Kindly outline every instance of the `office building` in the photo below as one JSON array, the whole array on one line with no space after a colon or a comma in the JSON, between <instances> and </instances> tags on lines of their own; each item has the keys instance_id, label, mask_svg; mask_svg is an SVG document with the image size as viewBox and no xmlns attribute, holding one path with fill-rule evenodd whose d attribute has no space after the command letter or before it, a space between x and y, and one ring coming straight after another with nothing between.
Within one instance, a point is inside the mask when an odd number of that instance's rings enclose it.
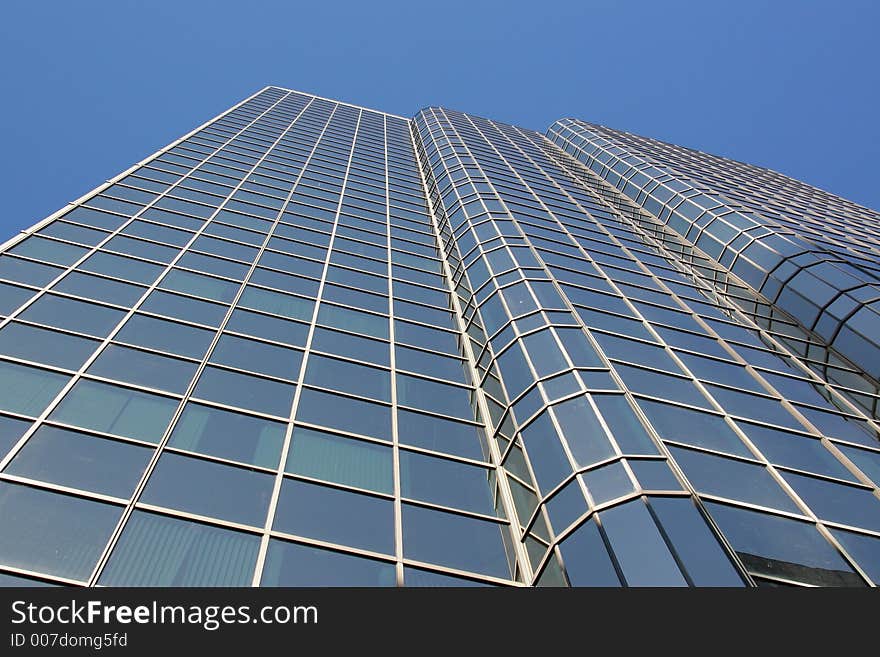
<instances>
[{"instance_id":1,"label":"office building","mask_svg":"<svg viewBox=\"0 0 880 657\"><path fill-rule=\"evenodd\" d=\"M544 134L434 106L411 119L269 86L10 240L0 257L0 584L99 586L732 586L773 585L872 586L880 583L877 279L880 214L770 171L571 119L559 120Z\"/></svg>"}]
</instances>

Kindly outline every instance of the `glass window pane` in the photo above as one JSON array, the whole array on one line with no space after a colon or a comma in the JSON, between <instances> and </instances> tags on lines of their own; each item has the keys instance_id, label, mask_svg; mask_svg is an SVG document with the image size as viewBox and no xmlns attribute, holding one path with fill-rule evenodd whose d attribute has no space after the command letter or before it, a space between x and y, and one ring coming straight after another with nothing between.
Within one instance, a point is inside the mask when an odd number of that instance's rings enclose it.
<instances>
[{"instance_id":1,"label":"glass window pane","mask_svg":"<svg viewBox=\"0 0 880 657\"><path fill-rule=\"evenodd\" d=\"M229 309L222 305L164 292L160 290L154 290L141 306L141 310L160 315L215 327L219 325Z\"/></svg>"},{"instance_id":2,"label":"glass window pane","mask_svg":"<svg viewBox=\"0 0 880 657\"><path fill-rule=\"evenodd\" d=\"M311 347L312 351L321 351L387 366L390 364L389 343L364 337L316 327L313 337Z\"/></svg>"},{"instance_id":3,"label":"glass window pane","mask_svg":"<svg viewBox=\"0 0 880 657\"><path fill-rule=\"evenodd\" d=\"M855 558L860 566L876 585L880 582L880 539L870 536L842 530L831 529L832 533L851 556Z\"/></svg>"},{"instance_id":4,"label":"glass window pane","mask_svg":"<svg viewBox=\"0 0 880 657\"><path fill-rule=\"evenodd\" d=\"M604 419L622 452L626 454L655 454L659 453L657 448L633 410L629 403L623 395L608 395L598 394L592 396Z\"/></svg>"},{"instance_id":5,"label":"glass window pane","mask_svg":"<svg viewBox=\"0 0 880 657\"><path fill-rule=\"evenodd\" d=\"M615 462L587 472L581 475L595 504L601 504L634 492L633 485L631 480L620 462Z\"/></svg>"},{"instance_id":6,"label":"glass window pane","mask_svg":"<svg viewBox=\"0 0 880 657\"><path fill-rule=\"evenodd\" d=\"M702 492L796 513L800 513L798 508L771 476L763 466L671 446L670 452L678 465L696 489Z\"/></svg>"},{"instance_id":7,"label":"glass window pane","mask_svg":"<svg viewBox=\"0 0 880 657\"><path fill-rule=\"evenodd\" d=\"M651 497L650 503L659 521L687 571L694 585L699 586L742 586L743 582L721 545L691 500L680 498Z\"/></svg>"},{"instance_id":8,"label":"glass window pane","mask_svg":"<svg viewBox=\"0 0 880 657\"><path fill-rule=\"evenodd\" d=\"M791 485L795 492L816 514L818 518L873 530L880 531L880 501L869 490L839 483L782 471L783 478Z\"/></svg>"},{"instance_id":9,"label":"glass window pane","mask_svg":"<svg viewBox=\"0 0 880 657\"><path fill-rule=\"evenodd\" d=\"M403 504L403 535L404 555L408 558L504 578L511 576L501 532L509 531L505 525L426 508Z\"/></svg>"},{"instance_id":10,"label":"glass window pane","mask_svg":"<svg viewBox=\"0 0 880 657\"><path fill-rule=\"evenodd\" d=\"M12 322L0 330L0 352L6 355L13 356L27 360L74 370L78 369L94 351L100 343L98 341Z\"/></svg>"},{"instance_id":11,"label":"glass window pane","mask_svg":"<svg viewBox=\"0 0 880 657\"><path fill-rule=\"evenodd\" d=\"M99 251L90 256L86 261L76 268L82 270L114 277L133 282L151 285L163 270L163 266L138 260L131 258Z\"/></svg>"},{"instance_id":12,"label":"glass window pane","mask_svg":"<svg viewBox=\"0 0 880 657\"><path fill-rule=\"evenodd\" d=\"M32 423L31 421L14 418L3 415L0 415L0 460L4 457L12 446L18 442L18 441L30 427Z\"/></svg>"},{"instance_id":13,"label":"glass window pane","mask_svg":"<svg viewBox=\"0 0 880 657\"><path fill-rule=\"evenodd\" d=\"M851 480L854 478L845 467L817 439L776 429L738 421L737 423L744 431L749 438L768 460L775 464Z\"/></svg>"},{"instance_id":14,"label":"glass window pane","mask_svg":"<svg viewBox=\"0 0 880 657\"><path fill-rule=\"evenodd\" d=\"M203 370L192 396L287 418L290 412L295 385L208 366Z\"/></svg>"},{"instance_id":15,"label":"glass window pane","mask_svg":"<svg viewBox=\"0 0 880 657\"><path fill-rule=\"evenodd\" d=\"M314 301L307 299L247 285L238 303L239 306L274 314L293 319L310 321L313 313Z\"/></svg>"},{"instance_id":16,"label":"glass window pane","mask_svg":"<svg viewBox=\"0 0 880 657\"><path fill-rule=\"evenodd\" d=\"M305 383L368 397L382 401L390 402L390 372L379 369L322 356L314 355L309 360L305 376Z\"/></svg>"},{"instance_id":17,"label":"glass window pane","mask_svg":"<svg viewBox=\"0 0 880 657\"><path fill-rule=\"evenodd\" d=\"M147 512L134 510L99 580L99 584L107 586L161 586L172 587L213 586L247 586L251 584L260 540L258 536Z\"/></svg>"},{"instance_id":18,"label":"glass window pane","mask_svg":"<svg viewBox=\"0 0 880 657\"><path fill-rule=\"evenodd\" d=\"M177 400L153 394L89 380L83 379L75 384L52 413L50 419L88 429L125 436L155 443L160 440L178 404Z\"/></svg>"},{"instance_id":19,"label":"glass window pane","mask_svg":"<svg viewBox=\"0 0 880 657\"><path fill-rule=\"evenodd\" d=\"M45 294L28 307L19 318L29 321L79 332L99 337L105 337L123 318L124 312L116 309L49 294Z\"/></svg>"},{"instance_id":20,"label":"glass window pane","mask_svg":"<svg viewBox=\"0 0 880 657\"><path fill-rule=\"evenodd\" d=\"M601 512L600 519L628 586L686 586L687 584L645 505L640 499Z\"/></svg>"},{"instance_id":21,"label":"glass window pane","mask_svg":"<svg viewBox=\"0 0 880 657\"><path fill-rule=\"evenodd\" d=\"M141 297L146 290L144 287L83 273L76 271L72 271L56 284L52 289L57 291L119 305L130 307Z\"/></svg>"},{"instance_id":22,"label":"glass window pane","mask_svg":"<svg viewBox=\"0 0 880 657\"><path fill-rule=\"evenodd\" d=\"M304 389L302 392L296 418L298 422L306 422L321 425L332 429L336 429L383 439L391 441L391 411L390 407L310 389Z\"/></svg>"},{"instance_id":23,"label":"glass window pane","mask_svg":"<svg viewBox=\"0 0 880 657\"><path fill-rule=\"evenodd\" d=\"M240 309L235 309L232 314L226 326L226 330L284 343L296 346L304 346L307 338L309 328L308 324L299 323Z\"/></svg>"},{"instance_id":24,"label":"glass window pane","mask_svg":"<svg viewBox=\"0 0 880 657\"><path fill-rule=\"evenodd\" d=\"M606 435L597 417L585 397L578 397L552 407L562 429L565 438L571 449L573 455L581 466L587 466L613 456L615 452Z\"/></svg>"},{"instance_id":25,"label":"glass window pane","mask_svg":"<svg viewBox=\"0 0 880 657\"><path fill-rule=\"evenodd\" d=\"M438 573L416 568L404 567L404 579L406 587L479 587L492 586L490 583Z\"/></svg>"},{"instance_id":26,"label":"glass window pane","mask_svg":"<svg viewBox=\"0 0 880 657\"><path fill-rule=\"evenodd\" d=\"M210 362L222 364L263 374L294 380L298 379L302 357L302 352L297 350L238 337L224 334L218 342L212 353Z\"/></svg>"},{"instance_id":27,"label":"glass window pane","mask_svg":"<svg viewBox=\"0 0 880 657\"><path fill-rule=\"evenodd\" d=\"M398 369L411 371L438 378L442 378L465 385L469 384L465 375L465 363L461 360L429 352L414 349L398 345L395 349L395 362Z\"/></svg>"},{"instance_id":28,"label":"glass window pane","mask_svg":"<svg viewBox=\"0 0 880 657\"><path fill-rule=\"evenodd\" d=\"M45 285L63 273L63 269L56 267L9 256L0 256L0 278L7 280L33 285Z\"/></svg>"},{"instance_id":29,"label":"glass window pane","mask_svg":"<svg viewBox=\"0 0 880 657\"><path fill-rule=\"evenodd\" d=\"M115 337L116 341L147 347L183 356L200 359L203 357L214 335L212 331L138 314L135 314L127 320Z\"/></svg>"},{"instance_id":30,"label":"glass window pane","mask_svg":"<svg viewBox=\"0 0 880 657\"><path fill-rule=\"evenodd\" d=\"M114 496L126 498L130 496L144 471L152 453L150 448L45 425L33 434L7 467L4 472L48 482Z\"/></svg>"},{"instance_id":31,"label":"glass window pane","mask_svg":"<svg viewBox=\"0 0 880 657\"><path fill-rule=\"evenodd\" d=\"M287 480L282 484L273 529L284 532L385 553L393 553L394 540L393 519L393 503L388 500L294 480Z\"/></svg>"},{"instance_id":32,"label":"glass window pane","mask_svg":"<svg viewBox=\"0 0 880 657\"><path fill-rule=\"evenodd\" d=\"M804 583L825 586L860 586L864 583L853 571L836 550L819 534L813 524L715 503L707 502L706 508L749 571L754 574L775 576Z\"/></svg>"},{"instance_id":33,"label":"glass window pane","mask_svg":"<svg viewBox=\"0 0 880 657\"><path fill-rule=\"evenodd\" d=\"M197 363L111 344L104 349L88 370L90 374L176 393L183 393L188 387L197 367Z\"/></svg>"},{"instance_id":34,"label":"glass window pane","mask_svg":"<svg viewBox=\"0 0 880 657\"><path fill-rule=\"evenodd\" d=\"M275 479L270 475L242 468L171 453L163 453L139 500L144 503L179 509L192 513L262 527L265 522L268 505Z\"/></svg>"},{"instance_id":35,"label":"glass window pane","mask_svg":"<svg viewBox=\"0 0 880 657\"><path fill-rule=\"evenodd\" d=\"M186 406L171 435L169 446L269 468L277 467L286 428L284 424L191 402Z\"/></svg>"},{"instance_id":36,"label":"glass window pane","mask_svg":"<svg viewBox=\"0 0 880 657\"><path fill-rule=\"evenodd\" d=\"M83 581L89 577L122 512L122 507L0 481L0 524L5 529L0 534L0 564Z\"/></svg>"},{"instance_id":37,"label":"glass window pane","mask_svg":"<svg viewBox=\"0 0 880 657\"><path fill-rule=\"evenodd\" d=\"M616 369L629 389L636 392L706 408L710 407L708 402L690 380L629 366L616 365Z\"/></svg>"},{"instance_id":38,"label":"glass window pane","mask_svg":"<svg viewBox=\"0 0 880 657\"><path fill-rule=\"evenodd\" d=\"M621 584L604 542L594 521L590 520L579 527L561 543L559 549L562 555L566 573L571 585L577 587L617 587Z\"/></svg>"},{"instance_id":39,"label":"glass window pane","mask_svg":"<svg viewBox=\"0 0 880 657\"><path fill-rule=\"evenodd\" d=\"M398 374L396 378L397 386L398 404L413 407L437 413L468 419L473 418L473 411L470 404L471 390L467 388L453 386L442 383L414 377L402 374Z\"/></svg>"},{"instance_id":40,"label":"glass window pane","mask_svg":"<svg viewBox=\"0 0 880 657\"><path fill-rule=\"evenodd\" d=\"M172 269L163 279L159 286L161 288L207 298L221 302L231 302L239 288L239 284L228 281L180 270Z\"/></svg>"},{"instance_id":41,"label":"glass window pane","mask_svg":"<svg viewBox=\"0 0 880 657\"><path fill-rule=\"evenodd\" d=\"M392 452L390 447L368 442L344 437L303 427L295 427L286 466L286 472L325 480L331 482L391 494L393 489L392 472Z\"/></svg>"},{"instance_id":42,"label":"glass window pane","mask_svg":"<svg viewBox=\"0 0 880 657\"><path fill-rule=\"evenodd\" d=\"M351 309L331 305L323 302L318 313L318 323L333 328L337 328L378 338L387 340L389 336L388 318L383 316L375 315Z\"/></svg>"},{"instance_id":43,"label":"glass window pane","mask_svg":"<svg viewBox=\"0 0 880 657\"><path fill-rule=\"evenodd\" d=\"M326 587L330 586L359 587L396 586L396 571L395 564L310 546L272 539L270 541L260 586Z\"/></svg>"},{"instance_id":44,"label":"glass window pane","mask_svg":"<svg viewBox=\"0 0 880 657\"><path fill-rule=\"evenodd\" d=\"M475 459L483 459L483 442L482 429L477 426L400 409L398 409L398 435L401 443L432 450Z\"/></svg>"},{"instance_id":45,"label":"glass window pane","mask_svg":"<svg viewBox=\"0 0 880 657\"><path fill-rule=\"evenodd\" d=\"M404 450L399 452L400 464L401 494L405 497L429 502L439 505L453 507L488 515L494 514L489 477L489 469Z\"/></svg>"},{"instance_id":46,"label":"glass window pane","mask_svg":"<svg viewBox=\"0 0 880 657\"><path fill-rule=\"evenodd\" d=\"M61 390L70 378L66 375L4 361L0 361L0 389L3 393L0 397L0 409L26 415L37 416L43 411Z\"/></svg>"},{"instance_id":47,"label":"glass window pane","mask_svg":"<svg viewBox=\"0 0 880 657\"><path fill-rule=\"evenodd\" d=\"M64 266L70 265L87 253L88 249L83 247L35 236L31 236L12 247L9 252L15 254Z\"/></svg>"},{"instance_id":48,"label":"glass window pane","mask_svg":"<svg viewBox=\"0 0 880 657\"><path fill-rule=\"evenodd\" d=\"M674 406L662 403L639 399L637 404L645 413L649 421L662 438L741 456L750 457L751 453L733 431L724 421L722 417L686 408Z\"/></svg>"},{"instance_id":49,"label":"glass window pane","mask_svg":"<svg viewBox=\"0 0 880 657\"><path fill-rule=\"evenodd\" d=\"M4 316L13 312L34 295L38 291L4 283L0 283L0 315Z\"/></svg>"}]
</instances>

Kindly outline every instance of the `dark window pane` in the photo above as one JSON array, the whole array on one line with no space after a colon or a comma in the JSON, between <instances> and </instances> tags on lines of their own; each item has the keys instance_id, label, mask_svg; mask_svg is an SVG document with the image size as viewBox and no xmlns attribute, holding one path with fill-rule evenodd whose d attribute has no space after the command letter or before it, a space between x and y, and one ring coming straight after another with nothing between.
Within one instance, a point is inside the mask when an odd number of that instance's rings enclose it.
<instances>
[{"instance_id":1,"label":"dark window pane","mask_svg":"<svg viewBox=\"0 0 880 657\"><path fill-rule=\"evenodd\" d=\"M390 407L310 389L306 389L302 392L296 417L297 421L319 424L327 427L384 439L391 440L391 411Z\"/></svg>"},{"instance_id":2,"label":"dark window pane","mask_svg":"<svg viewBox=\"0 0 880 657\"><path fill-rule=\"evenodd\" d=\"M286 480L282 485L274 525L275 530L380 552L392 553L394 542L393 519L393 503L388 500L294 480Z\"/></svg>"},{"instance_id":3,"label":"dark window pane","mask_svg":"<svg viewBox=\"0 0 880 657\"><path fill-rule=\"evenodd\" d=\"M389 343L364 337L316 327L313 337L311 347L312 351L322 351L387 366L390 364Z\"/></svg>"},{"instance_id":4,"label":"dark window pane","mask_svg":"<svg viewBox=\"0 0 880 657\"><path fill-rule=\"evenodd\" d=\"M623 454L658 454L658 449L637 417L629 403L623 395L597 394L592 396Z\"/></svg>"},{"instance_id":5,"label":"dark window pane","mask_svg":"<svg viewBox=\"0 0 880 657\"><path fill-rule=\"evenodd\" d=\"M99 584L109 586L188 586L250 586L260 541L258 536L136 510L130 518L99 580Z\"/></svg>"},{"instance_id":6,"label":"dark window pane","mask_svg":"<svg viewBox=\"0 0 880 657\"><path fill-rule=\"evenodd\" d=\"M84 333L98 337L105 337L117 325L124 315L122 311L77 300L46 294L39 298L24 311L20 316L24 320Z\"/></svg>"},{"instance_id":7,"label":"dark window pane","mask_svg":"<svg viewBox=\"0 0 880 657\"><path fill-rule=\"evenodd\" d=\"M78 369L94 351L100 343L98 341L17 323L10 323L0 331L0 350L3 354L41 363L74 370Z\"/></svg>"},{"instance_id":8,"label":"dark window pane","mask_svg":"<svg viewBox=\"0 0 880 657\"><path fill-rule=\"evenodd\" d=\"M754 574L775 576L808 584L831 586L860 586L864 583L852 570L835 549L819 534L813 524L715 503L707 502L706 508L749 571Z\"/></svg>"},{"instance_id":9,"label":"dark window pane","mask_svg":"<svg viewBox=\"0 0 880 657\"><path fill-rule=\"evenodd\" d=\"M831 532L849 554L855 558L859 565L871 579L875 585L880 583L880 539L874 537L847 531L832 529Z\"/></svg>"},{"instance_id":10,"label":"dark window pane","mask_svg":"<svg viewBox=\"0 0 880 657\"><path fill-rule=\"evenodd\" d=\"M4 472L48 482L114 496L127 498L131 495L153 452L149 448L45 425L32 435Z\"/></svg>"},{"instance_id":11,"label":"dark window pane","mask_svg":"<svg viewBox=\"0 0 880 657\"><path fill-rule=\"evenodd\" d=\"M628 388L636 392L703 407L709 409L709 403L689 380L629 366L617 365L616 368Z\"/></svg>"},{"instance_id":12,"label":"dark window pane","mask_svg":"<svg viewBox=\"0 0 880 657\"><path fill-rule=\"evenodd\" d=\"M0 460L4 457L12 446L18 442L18 441L30 427L33 422L10 417L4 415L0 415Z\"/></svg>"},{"instance_id":13,"label":"dark window pane","mask_svg":"<svg viewBox=\"0 0 880 657\"><path fill-rule=\"evenodd\" d=\"M852 480L852 475L817 439L802 435L790 433L770 427L760 426L738 421L739 425L754 444L772 463L841 478Z\"/></svg>"},{"instance_id":14,"label":"dark window pane","mask_svg":"<svg viewBox=\"0 0 880 657\"><path fill-rule=\"evenodd\" d=\"M32 285L45 285L62 273L64 269L8 256L0 256L0 278Z\"/></svg>"},{"instance_id":15,"label":"dark window pane","mask_svg":"<svg viewBox=\"0 0 880 657\"><path fill-rule=\"evenodd\" d=\"M554 406L553 410L561 427L574 457L581 466L587 466L615 455L614 451L594 411L584 397L579 397Z\"/></svg>"},{"instance_id":16,"label":"dark window pane","mask_svg":"<svg viewBox=\"0 0 880 657\"><path fill-rule=\"evenodd\" d=\"M77 268L87 271L144 284L152 284L164 268L163 266L138 260L131 258L103 252L96 252Z\"/></svg>"},{"instance_id":17,"label":"dark window pane","mask_svg":"<svg viewBox=\"0 0 880 657\"><path fill-rule=\"evenodd\" d=\"M218 326L226 314L228 307L222 305L164 292L160 290L154 290L141 306L141 310L148 312L211 326Z\"/></svg>"},{"instance_id":18,"label":"dark window pane","mask_svg":"<svg viewBox=\"0 0 880 657\"><path fill-rule=\"evenodd\" d=\"M494 513L487 469L471 465L412 452L405 450L400 450L400 474L402 496L489 515Z\"/></svg>"},{"instance_id":19,"label":"dark window pane","mask_svg":"<svg viewBox=\"0 0 880 657\"><path fill-rule=\"evenodd\" d=\"M240 309L234 310L226 327L227 330L297 346L304 346L308 335L308 325Z\"/></svg>"},{"instance_id":20,"label":"dark window pane","mask_svg":"<svg viewBox=\"0 0 880 657\"><path fill-rule=\"evenodd\" d=\"M147 288L74 271L72 271L54 286L53 290L119 305L130 307L142 296Z\"/></svg>"},{"instance_id":21,"label":"dark window pane","mask_svg":"<svg viewBox=\"0 0 880 657\"><path fill-rule=\"evenodd\" d=\"M382 401L390 402L390 372L379 369L322 356L314 355L309 360L305 377L305 383L368 397Z\"/></svg>"},{"instance_id":22,"label":"dark window pane","mask_svg":"<svg viewBox=\"0 0 880 657\"><path fill-rule=\"evenodd\" d=\"M64 266L70 265L88 252L87 248L35 236L31 236L11 248L10 253Z\"/></svg>"},{"instance_id":23,"label":"dark window pane","mask_svg":"<svg viewBox=\"0 0 880 657\"><path fill-rule=\"evenodd\" d=\"M605 545L594 521L590 520L578 528L559 545L570 584L577 587L617 587L621 585Z\"/></svg>"},{"instance_id":24,"label":"dark window pane","mask_svg":"<svg viewBox=\"0 0 880 657\"><path fill-rule=\"evenodd\" d=\"M797 513L801 512L763 466L680 448L670 447L671 454L686 476L698 491Z\"/></svg>"},{"instance_id":25,"label":"dark window pane","mask_svg":"<svg viewBox=\"0 0 880 657\"><path fill-rule=\"evenodd\" d=\"M222 364L263 374L294 380L298 379L302 357L302 352L297 350L229 335L222 335L212 353L210 362Z\"/></svg>"},{"instance_id":26,"label":"dark window pane","mask_svg":"<svg viewBox=\"0 0 880 657\"><path fill-rule=\"evenodd\" d=\"M289 415L295 387L294 385L209 366L205 368L200 377L192 395L205 399L283 417Z\"/></svg>"},{"instance_id":27,"label":"dark window pane","mask_svg":"<svg viewBox=\"0 0 880 657\"><path fill-rule=\"evenodd\" d=\"M400 409L398 409L398 432L401 443L475 459L483 458L482 429L477 426Z\"/></svg>"},{"instance_id":28,"label":"dark window pane","mask_svg":"<svg viewBox=\"0 0 880 657\"><path fill-rule=\"evenodd\" d=\"M404 582L407 587L478 587L493 586L488 583L434 572L416 568L404 567Z\"/></svg>"},{"instance_id":29,"label":"dark window pane","mask_svg":"<svg viewBox=\"0 0 880 657\"><path fill-rule=\"evenodd\" d=\"M0 283L0 316L8 315L19 307L36 293L36 290L25 288L4 283Z\"/></svg>"},{"instance_id":30,"label":"dark window pane","mask_svg":"<svg viewBox=\"0 0 880 657\"><path fill-rule=\"evenodd\" d=\"M403 536L404 554L408 558L504 578L511 576L501 532L510 531L504 525L431 509L403 504Z\"/></svg>"},{"instance_id":31,"label":"dark window pane","mask_svg":"<svg viewBox=\"0 0 880 657\"><path fill-rule=\"evenodd\" d=\"M141 502L183 510L192 513L261 527L265 524L266 513L274 481L271 475L236 467L166 452L161 457L140 498Z\"/></svg>"},{"instance_id":32,"label":"dark window pane","mask_svg":"<svg viewBox=\"0 0 880 657\"><path fill-rule=\"evenodd\" d=\"M239 284L228 281L180 270L171 270L163 279L160 284L160 288L166 289L202 297L221 302L231 302L239 288Z\"/></svg>"},{"instance_id":33,"label":"dark window pane","mask_svg":"<svg viewBox=\"0 0 880 657\"><path fill-rule=\"evenodd\" d=\"M274 539L270 541L260 586L302 586L321 587L332 586L357 587L396 586L396 570L394 564L329 550Z\"/></svg>"},{"instance_id":34,"label":"dark window pane","mask_svg":"<svg viewBox=\"0 0 880 657\"><path fill-rule=\"evenodd\" d=\"M690 499L653 497L650 502L658 519L695 586L743 586L742 580L716 538Z\"/></svg>"},{"instance_id":35,"label":"dark window pane","mask_svg":"<svg viewBox=\"0 0 880 657\"><path fill-rule=\"evenodd\" d=\"M752 454L733 431L724 421L722 417L700 412L695 410L646 400L639 399L638 404L661 437L675 441L746 457Z\"/></svg>"},{"instance_id":36,"label":"dark window pane","mask_svg":"<svg viewBox=\"0 0 880 657\"><path fill-rule=\"evenodd\" d=\"M795 492L814 512L821 519L857 526L880 532L880 501L869 490L816 478L783 472L782 476L791 485Z\"/></svg>"},{"instance_id":37,"label":"dark window pane","mask_svg":"<svg viewBox=\"0 0 880 657\"><path fill-rule=\"evenodd\" d=\"M0 564L80 580L88 579L122 512L121 507L5 482L0 482L0 522L5 530L0 533Z\"/></svg>"},{"instance_id":38,"label":"dark window pane","mask_svg":"<svg viewBox=\"0 0 880 657\"><path fill-rule=\"evenodd\" d=\"M239 301L239 306L274 314L292 319L310 321L313 313L314 301L307 299L260 288L247 286L244 291Z\"/></svg>"},{"instance_id":39,"label":"dark window pane","mask_svg":"<svg viewBox=\"0 0 880 657\"><path fill-rule=\"evenodd\" d=\"M90 374L176 393L183 393L188 387L197 367L197 363L111 344L107 346L88 369Z\"/></svg>"},{"instance_id":40,"label":"dark window pane","mask_svg":"<svg viewBox=\"0 0 880 657\"><path fill-rule=\"evenodd\" d=\"M396 376L397 386L398 404L413 407L437 413L468 419L473 418L473 411L470 404L470 389L414 377L402 374Z\"/></svg>"},{"instance_id":41,"label":"dark window pane","mask_svg":"<svg viewBox=\"0 0 880 657\"><path fill-rule=\"evenodd\" d=\"M285 424L190 402L186 406L171 435L169 445L182 449L239 461L269 468L277 467L285 432Z\"/></svg>"},{"instance_id":42,"label":"dark window pane","mask_svg":"<svg viewBox=\"0 0 880 657\"><path fill-rule=\"evenodd\" d=\"M183 356L201 359L205 353L214 333L211 331L143 315L135 314L127 320L115 337L117 341L129 343L134 345L147 347Z\"/></svg>"},{"instance_id":43,"label":"dark window pane","mask_svg":"<svg viewBox=\"0 0 880 657\"><path fill-rule=\"evenodd\" d=\"M676 564L644 503L639 499L601 512L600 520L622 571L624 578L629 586L686 586L687 583Z\"/></svg>"}]
</instances>

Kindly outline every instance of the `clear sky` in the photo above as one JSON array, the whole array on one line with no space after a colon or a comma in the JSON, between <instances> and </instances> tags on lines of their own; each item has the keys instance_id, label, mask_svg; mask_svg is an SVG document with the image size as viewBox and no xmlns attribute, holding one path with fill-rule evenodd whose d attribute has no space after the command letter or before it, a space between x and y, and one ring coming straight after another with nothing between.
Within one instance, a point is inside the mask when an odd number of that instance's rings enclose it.
<instances>
[{"instance_id":1,"label":"clear sky","mask_svg":"<svg viewBox=\"0 0 880 657\"><path fill-rule=\"evenodd\" d=\"M443 0L439 1L147 0L4 0L0 28L0 80L4 94L0 112L5 131L0 169L0 240L32 224L265 85L274 84L409 116L426 105L442 105L543 131L558 117L573 116L756 164L764 165L874 208L880 208L880 108L880 60L877 35L880 3L875 0L600 1Z\"/></svg>"}]
</instances>

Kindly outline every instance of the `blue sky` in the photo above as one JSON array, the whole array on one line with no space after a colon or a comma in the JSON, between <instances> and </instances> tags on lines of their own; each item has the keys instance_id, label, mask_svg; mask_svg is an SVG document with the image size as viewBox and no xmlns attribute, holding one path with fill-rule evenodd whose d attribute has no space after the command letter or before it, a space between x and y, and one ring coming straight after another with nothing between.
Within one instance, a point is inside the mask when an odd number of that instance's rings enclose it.
<instances>
[{"instance_id":1,"label":"blue sky","mask_svg":"<svg viewBox=\"0 0 880 657\"><path fill-rule=\"evenodd\" d=\"M876 28L880 21L880 4L873 0L826 2L776 0L727 2L582 0L529 2L481 0L334 2L190 0L183 2L6 0L0 32L0 79L4 93L0 116L6 129L0 166L0 241L40 219L263 86L275 84L410 116L423 106L439 104L543 131L556 117L573 116L772 168L874 208L880 208L880 123L877 118L880 96Z\"/></svg>"}]
</instances>

